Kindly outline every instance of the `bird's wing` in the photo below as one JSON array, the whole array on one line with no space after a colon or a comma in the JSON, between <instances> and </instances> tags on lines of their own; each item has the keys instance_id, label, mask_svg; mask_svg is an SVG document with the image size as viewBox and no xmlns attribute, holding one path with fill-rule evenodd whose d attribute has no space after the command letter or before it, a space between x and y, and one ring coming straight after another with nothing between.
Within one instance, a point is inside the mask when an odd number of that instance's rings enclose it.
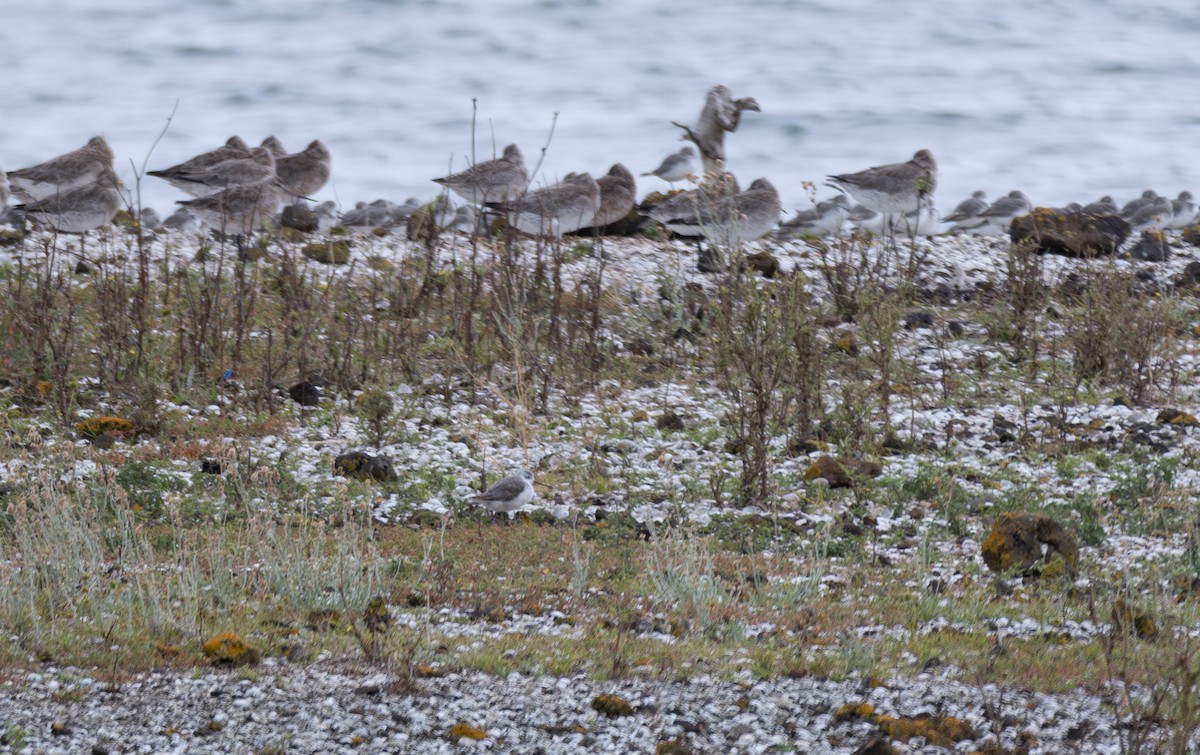
<instances>
[{"instance_id":1,"label":"bird's wing","mask_svg":"<svg viewBox=\"0 0 1200 755\"><path fill-rule=\"evenodd\" d=\"M516 497L524 490L526 482L523 478L515 475L501 480L484 492L476 496L474 500L487 501L499 501L508 500Z\"/></svg>"}]
</instances>

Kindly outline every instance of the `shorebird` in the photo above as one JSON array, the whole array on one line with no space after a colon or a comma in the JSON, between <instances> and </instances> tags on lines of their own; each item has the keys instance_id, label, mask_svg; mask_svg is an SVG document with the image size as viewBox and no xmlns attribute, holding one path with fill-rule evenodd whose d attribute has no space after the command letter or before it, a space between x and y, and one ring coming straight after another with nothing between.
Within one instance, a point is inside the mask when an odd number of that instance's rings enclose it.
<instances>
[{"instance_id":1,"label":"shorebird","mask_svg":"<svg viewBox=\"0 0 1200 755\"><path fill-rule=\"evenodd\" d=\"M421 201L414 197L409 197L403 204L397 205L390 203L392 207L391 217L393 224L398 225L406 223L416 209L421 206Z\"/></svg>"},{"instance_id":2,"label":"shorebird","mask_svg":"<svg viewBox=\"0 0 1200 755\"><path fill-rule=\"evenodd\" d=\"M954 211L942 218L942 222L952 223L952 230L972 230L986 224L986 220L981 219L980 215L989 207L985 191L979 190L957 205Z\"/></svg>"},{"instance_id":3,"label":"shorebird","mask_svg":"<svg viewBox=\"0 0 1200 755\"><path fill-rule=\"evenodd\" d=\"M162 170L148 171L147 175L158 177L187 192L185 186L190 187L189 183L182 178L183 175L205 171L225 161L238 158L244 158L249 155L250 149L241 138L235 135L231 137L220 147L200 154L174 166Z\"/></svg>"},{"instance_id":4,"label":"shorebird","mask_svg":"<svg viewBox=\"0 0 1200 755\"><path fill-rule=\"evenodd\" d=\"M60 155L38 165L12 171L7 175L12 193L29 202L33 202L80 187L96 183L104 173L113 170L113 153L103 136L94 136L82 148Z\"/></svg>"},{"instance_id":5,"label":"shorebird","mask_svg":"<svg viewBox=\"0 0 1200 755\"><path fill-rule=\"evenodd\" d=\"M560 182L534 191L525 197L516 205L508 208L509 222L518 230L529 235L561 238L563 234L591 226L593 219L600 208L600 186L589 173L568 173Z\"/></svg>"},{"instance_id":6,"label":"shorebird","mask_svg":"<svg viewBox=\"0 0 1200 755\"><path fill-rule=\"evenodd\" d=\"M193 213L184 207L178 207L173 213L163 220L161 227L165 229L174 230L184 233L196 233L202 231L204 226L200 219Z\"/></svg>"},{"instance_id":7,"label":"shorebird","mask_svg":"<svg viewBox=\"0 0 1200 755\"><path fill-rule=\"evenodd\" d=\"M848 219L854 229L866 231L877 232L882 229L885 216L860 204L858 204L852 207L848 215Z\"/></svg>"},{"instance_id":8,"label":"shorebird","mask_svg":"<svg viewBox=\"0 0 1200 755\"><path fill-rule=\"evenodd\" d=\"M779 221L782 205L775 187L765 177L753 181L747 190L710 203L701 201L693 202L690 208L685 206L683 213L674 217L658 218L668 229L680 234L690 236L702 236L718 246L732 247L742 242L758 239L772 229Z\"/></svg>"},{"instance_id":9,"label":"shorebird","mask_svg":"<svg viewBox=\"0 0 1200 755\"><path fill-rule=\"evenodd\" d=\"M935 206L931 203L923 203L919 209L902 215L894 216L894 231L903 236L932 236L937 234L941 226L941 222Z\"/></svg>"},{"instance_id":10,"label":"shorebird","mask_svg":"<svg viewBox=\"0 0 1200 755\"><path fill-rule=\"evenodd\" d=\"M273 155L278 160L288 155L288 152L277 137L273 135L270 135L262 141L261 146L269 150Z\"/></svg>"},{"instance_id":11,"label":"shorebird","mask_svg":"<svg viewBox=\"0 0 1200 755\"><path fill-rule=\"evenodd\" d=\"M533 483L533 475L528 471L522 470L517 473L502 479L483 492L469 499L470 504L482 506L492 512L509 514L523 507L531 501L534 494Z\"/></svg>"},{"instance_id":12,"label":"shorebird","mask_svg":"<svg viewBox=\"0 0 1200 755\"><path fill-rule=\"evenodd\" d=\"M328 150L320 140L314 140L303 151L288 155L276 161L275 173L280 183L288 193L297 198L305 198L320 190L329 179L331 171L331 156Z\"/></svg>"},{"instance_id":13,"label":"shorebird","mask_svg":"<svg viewBox=\"0 0 1200 755\"><path fill-rule=\"evenodd\" d=\"M1200 215L1200 211L1193 199L1193 195L1188 191L1181 191L1176 200L1172 200L1173 216L1166 228L1176 230L1186 228L1195 223Z\"/></svg>"},{"instance_id":14,"label":"shorebird","mask_svg":"<svg viewBox=\"0 0 1200 755\"><path fill-rule=\"evenodd\" d=\"M347 211L342 215L341 223L345 228L367 229L392 227L395 207L391 202L385 199L378 199L370 203L359 201L354 208Z\"/></svg>"},{"instance_id":15,"label":"shorebird","mask_svg":"<svg viewBox=\"0 0 1200 755\"><path fill-rule=\"evenodd\" d=\"M73 233L82 233L110 223L121 206L120 182L115 173L110 169L101 174L94 182L55 193L42 199L16 206L18 210L35 221L46 224L60 232Z\"/></svg>"},{"instance_id":16,"label":"shorebird","mask_svg":"<svg viewBox=\"0 0 1200 755\"><path fill-rule=\"evenodd\" d=\"M514 143L505 147L502 157L476 164L461 172L433 180L449 189L473 204L486 204L510 202L524 194L529 182L529 178L521 151Z\"/></svg>"},{"instance_id":17,"label":"shorebird","mask_svg":"<svg viewBox=\"0 0 1200 755\"><path fill-rule=\"evenodd\" d=\"M902 214L918 210L922 199L932 195L936 188L937 178L937 164L931 152L925 148L916 152L911 160L904 163L888 164L849 174L831 175L827 184L844 191L867 208L885 214Z\"/></svg>"},{"instance_id":18,"label":"shorebird","mask_svg":"<svg viewBox=\"0 0 1200 755\"><path fill-rule=\"evenodd\" d=\"M275 178L276 164L274 156L266 147L255 147L245 156L232 158L203 169L192 171L181 171L175 174L172 183L189 195L195 197L206 197L231 187L246 184L255 184Z\"/></svg>"},{"instance_id":19,"label":"shorebird","mask_svg":"<svg viewBox=\"0 0 1200 755\"><path fill-rule=\"evenodd\" d=\"M590 227L602 229L625 218L633 208L636 197L636 185L634 176L622 163L615 163L606 174L597 180L600 194L600 206L589 223Z\"/></svg>"},{"instance_id":20,"label":"shorebird","mask_svg":"<svg viewBox=\"0 0 1200 755\"><path fill-rule=\"evenodd\" d=\"M1166 229L1174 218L1174 212L1172 201L1168 198L1159 196L1150 202L1142 206L1131 216L1127 219L1134 233L1145 231L1157 232Z\"/></svg>"},{"instance_id":21,"label":"shorebird","mask_svg":"<svg viewBox=\"0 0 1200 755\"><path fill-rule=\"evenodd\" d=\"M695 149L691 146L684 146L677 152L667 156L655 170L640 174L644 176L654 176L667 181L673 190L674 183L693 177L696 169L696 156Z\"/></svg>"},{"instance_id":22,"label":"shorebird","mask_svg":"<svg viewBox=\"0 0 1200 755\"><path fill-rule=\"evenodd\" d=\"M274 178L255 183L235 185L208 196L187 200L180 200L176 203L186 208L208 227L226 234L241 236L253 232L278 211L283 202L284 190Z\"/></svg>"},{"instance_id":23,"label":"shorebird","mask_svg":"<svg viewBox=\"0 0 1200 755\"><path fill-rule=\"evenodd\" d=\"M684 226L684 230L676 232L688 236L702 236L698 219L702 214L709 212L716 206L725 204L741 191L734 173L709 173L696 189L671 195L644 211L652 219L664 225Z\"/></svg>"},{"instance_id":24,"label":"shorebird","mask_svg":"<svg viewBox=\"0 0 1200 755\"><path fill-rule=\"evenodd\" d=\"M1105 194L1100 200L1090 203L1082 208L1082 212L1100 215L1117 215L1119 212L1119 208L1111 196Z\"/></svg>"},{"instance_id":25,"label":"shorebird","mask_svg":"<svg viewBox=\"0 0 1200 755\"><path fill-rule=\"evenodd\" d=\"M1012 222L1015 218L1029 215L1032 210L1032 204L1023 192L1015 190L1000 198L991 204L980 216L987 222L992 235L1001 235L1007 233Z\"/></svg>"},{"instance_id":26,"label":"shorebird","mask_svg":"<svg viewBox=\"0 0 1200 755\"><path fill-rule=\"evenodd\" d=\"M470 205L461 205L456 209L454 217L448 225L448 229L457 232L468 234L475 234L478 228L476 213L474 207Z\"/></svg>"},{"instance_id":27,"label":"shorebird","mask_svg":"<svg viewBox=\"0 0 1200 755\"><path fill-rule=\"evenodd\" d=\"M781 224L776 235L782 238L789 238L807 233L818 236L836 235L850 214L851 208L849 202L844 194L838 194L834 198L817 202L813 209L798 211L795 216Z\"/></svg>"},{"instance_id":28,"label":"shorebird","mask_svg":"<svg viewBox=\"0 0 1200 755\"><path fill-rule=\"evenodd\" d=\"M1127 220L1131 218L1143 207L1157 200L1159 197L1156 191L1152 189L1148 189L1142 192L1140 197L1126 203L1120 210L1118 214L1123 218Z\"/></svg>"}]
</instances>

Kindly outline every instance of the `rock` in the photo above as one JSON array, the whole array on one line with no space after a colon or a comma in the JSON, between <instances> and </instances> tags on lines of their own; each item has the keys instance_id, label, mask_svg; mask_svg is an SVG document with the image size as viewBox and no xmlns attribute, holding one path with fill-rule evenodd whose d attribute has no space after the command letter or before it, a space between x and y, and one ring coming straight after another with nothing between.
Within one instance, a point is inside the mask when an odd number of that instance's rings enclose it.
<instances>
[{"instance_id":1,"label":"rock","mask_svg":"<svg viewBox=\"0 0 1200 755\"><path fill-rule=\"evenodd\" d=\"M856 719L869 719L874 713L874 706L865 702L860 702L856 703L848 703L844 704L837 709L834 714L835 720L842 721Z\"/></svg>"},{"instance_id":2,"label":"rock","mask_svg":"<svg viewBox=\"0 0 1200 755\"><path fill-rule=\"evenodd\" d=\"M852 331L845 331L837 336L837 338L833 341L832 348L836 351L852 356L857 355L859 351L856 337Z\"/></svg>"},{"instance_id":3,"label":"rock","mask_svg":"<svg viewBox=\"0 0 1200 755\"><path fill-rule=\"evenodd\" d=\"M1181 236L1182 241L1191 245L1194 246L1200 247L1200 225L1194 225L1185 229L1184 230Z\"/></svg>"},{"instance_id":4,"label":"rock","mask_svg":"<svg viewBox=\"0 0 1200 755\"><path fill-rule=\"evenodd\" d=\"M136 428L132 421L124 418L113 416L98 416L76 423L75 428L76 432L83 438L94 441L104 436L111 439L122 438L130 438L134 436Z\"/></svg>"},{"instance_id":5,"label":"rock","mask_svg":"<svg viewBox=\"0 0 1200 755\"><path fill-rule=\"evenodd\" d=\"M806 470L804 478L807 482L818 478L825 479L831 488L853 487L859 482L869 478L874 478L882 475L882 467L879 463L850 458L837 459L830 456L821 456Z\"/></svg>"},{"instance_id":6,"label":"rock","mask_svg":"<svg viewBox=\"0 0 1200 755\"><path fill-rule=\"evenodd\" d=\"M1170 258L1170 249L1164 232L1143 231L1140 238L1129 250L1130 257L1138 260L1152 262L1164 262Z\"/></svg>"},{"instance_id":7,"label":"rock","mask_svg":"<svg viewBox=\"0 0 1200 755\"><path fill-rule=\"evenodd\" d=\"M302 246L300 251L303 256L311 260L324 264L334 264L339 265L348 263L350 256L350 241L346 239L332 239L327 241L309 243Z\"/></svg>"},{"instance_id":8,"label":"rock","mask_svg":"<svg viewBox=\"0 0 1200 755\"><path fill-rule=\"evenodd\" d=\"M352 451L335 457L333 465L334 473L351 479L370 480L381 482L389 482L396 481L398 477L394 469L391 459L383 455L373 457L361 451Z\"/></svg>"},{"instance_id":9,"label":"rock","mask_svg":"<svg viewBox=\"0 0 1200 755\"><path fill-rule=\"evenodd\" d=\"M292 204L283 208L280 218L280 225L286 228L294 229L303 233L312 233L318 230L320 217L318 213L302 204Z\"/></svg>"},{"instance_id":10,"label":"rock","mask_svg":"<svg viewBox=\"0 0 1200 755\"><path fill-rule=\"evenodd\" d=\"M766 251L745 256L745 262L747 266L767 279L773 279L779 275L781 271L778 259Z\"/></svg>"},{"instance_id":11,"label":"rock","mask_svg":"<svg viewBox=\"0 0 1200 755\"><path fill-rule=\"evenodd\" d=\"M1084 258L1115 254L1129 235L1132 229L1128 222L1117 216L1075 212L1064 213L1050 208L1035 208L1030 215L1014 219L1011 226L1010 237L1013 244L1018 244L1028 240L1033 242L1039 254L1057 254L1069 257Z\"/></svg>"},{"instance_id":12,"label":"rock","mask_svg":"<svg viewBox=\"0 0 1200 755\"><path fill-rule=\"evenodd\" d=\"M997 516L993 524L993 529L981 546L982 556L989 569L996 572L1003 572L1011 569L1026 570L1043 561L1048 563L1056 553L1070 568L1078 561L1078 545L1075 537L1047 515L1031 512L1006 512Z\"/></svg>"},{"instance_id":13,"label":"rock","mask_svg":"<svg viewBox=\"0 0 1200 755\"><path fill-rule=\"evenodd\" d=\"M655 755L691 755L695 752L683 735L681 735L675 739L661 741L656 744L655 751Z\"/></svg>"},{"instance_id":14,"label":"rock","mask_svg":"<svg viewBox=\"0 0 1200 755\"><path fill-rule=\"evenodd\" d=\"M222 632L212 637L203 644L204 655L209 658L216 664L243 665L257 663L260 659L260 654L246 643L236 634L232 632Z\"/></svg>"},{"instance_id":15,"label":"rock","mask_svg":"<svg viewBox=\"0 0 1200 755\"><path fill-rule=\"evenodd\" d=\"M309 380L304 380L292 386L288 389L289 396L300 405L310 407L318 405L320 401L321 391L319 387Z\"/></svg>"},{"instance_id":16,"label":"rock","mask_svg":"<svg viewBox=\"0 0 1200 755\"><path fill-rule=\"evenodd\" d=\"M875 722L883 733L894 740L906 741L915 737L923 737L927 744L951 749L956 741L970 740L976 737L975 729L967 722L953 717L941 717L923 716L912 718L894 718L887 716L877 716Z\"/></svg>"},{"instance_id":17,"label":"rock","mask_svg":"<svg viewBox=\"0 0 1200 755\"><path fill-rule=\"evenodd\" d=\"M633 715L633 710L628 701L618 695L612 694L602 694L594 698L591 704L592 708L603 715L614 718Z\"/></svg>"},{"instance_id":18,"label":"rock","mask_svg":"<svg viewBox=\"0 0 1200 755\"><path fill-rule=\"evenodd\" d=\"M650 340L643 336L638 336L631 341L628 346L629 352L636 356L650 357L654 356L655 350L654 344Z\"/></svg>"},{"instance_id":19,"label":"rock","mask_svg":"<svg viewBox=\"0 0 1200 755\"><path fill-rule=\"evenodd\" d=\"M472 726L464 722L459 722L451 726L447 734L448 739L456 742L463 739L476 740L476 741L485 739L488 735L484 729Z\"/></svg>"},{"instance_id":20,"label":"rock","mask_svg":"<svg viewBox=\"0 0 1200 755\"><path fill-rule=\"evenodd\" d=\"M1119 632L1134 634L1140 639L1149 640L1155 639L1158 635L1157 625L1152 617L1148 614L1130 607L1123 599L1117 599L1113 604L1111 612L1114 628Z\"/></svg>"},{"instance_id":21,"label":"rock","mask_svg":"<svg viewBox=\"0 0 1200 755\"><path fill-rule=\"evenodd\" d=\"M1193 261L1190 262L1183 268L1175 282L1176 286L1182 288L1194 288L1200 285L1200 261Z\"/></svg>"},{"instance_id":22,"label":"rock","mask_svg":"<svg viewBox=\"0 0 1200 755\"><path fill-rule=\"evenodd\" d=\"M932 328L934 323L934 317L931 312L924 310L910 312L904 316L904 326L906 330L914 330L920 328Z\"/></svg>"},{"instance_id":23,"label":"rock","mask_svg":"<svg viewBox=\"0 0 1200 755\"><path fill-rule=\"evenodd\" d=\"M364 392L355 400L355 409L357 414L367 420L373 422L381 422L387 419L394 409L394 405L390 396L384 390L372 389Z\"/></svg>"},{"instance_id":24,"label":"rock","mask_svg":"<svg viewBox=\"0 0 1200 755\"><path fill-rule=\"evenodd\" d=\"M656 419L656 426L659 430L670 431L681 431L685 429L685 423L683 418L677 413L672 410L667 410Z\"/></svg>"},{"instance_id":25,"label":"rock","mask_svg":"<svg viewBox=\"0 0 1200 755\"><path fill-rule=\"evenodd\" d=\"M898 751L889 743L883 735L878 733L873 735L864 744L854 751L853 755L898 755Z\"/></svg>"},{"instance_id":26,"label":"rock","mask_svg":"<svg viewBox=\"0 0 1200 755\"><path fill-rule=\"evenodd\" d=\"M223 467L220 461L209 459L203 459L201 462L201 474L219 475L223 473Z\"/></svg>"},{"instance_id":27,"label":"rock","mask_svg":"<svg viewBox=\"0 0 1200 755\"><path fill-rule=\"evenodd\" d=\"M434 215L432 203L414 209L406 224L406 236L409 241L430 244L437 239L439 232Z\"/></svg>"},{"instance_id":28,"label":"rock","mask_svg":"<svg viewBox=\"0 0 1200 755\"><path fill-rule=\"evenodd\" d=\"M1196 426L1200 423L1195 416L1182 410L1175 408L1163 408L1158 413L1156 417L1156 423L1179 427L1186 426Z\"/></svg>"},{"instance_id":29,"label":"rock","mask_svg":"<svg viewBox=\"0 0 1200 755\"><path fill-rule=\"evenodd\" d=\"M631 237L638 236L652 223L651 219L640 212L637 207L633 207L627 215L623 218L605 225L603 229L594 227L580 229L564 235L571 236L596 237L602 236L617 237Z\"/></svg>"},{"instance_id":30,"label":"rock","mask_svg":"<svg viewBox=\"0 0 1200 755\"><path fill-rule=\"evenodd\" d=\"M716 273L723 272L726 268L724 260L719 251L714 247L709 247L699 251L697 258L697 268L699 272L706 273Z\"/></svg>"}]
</instances>

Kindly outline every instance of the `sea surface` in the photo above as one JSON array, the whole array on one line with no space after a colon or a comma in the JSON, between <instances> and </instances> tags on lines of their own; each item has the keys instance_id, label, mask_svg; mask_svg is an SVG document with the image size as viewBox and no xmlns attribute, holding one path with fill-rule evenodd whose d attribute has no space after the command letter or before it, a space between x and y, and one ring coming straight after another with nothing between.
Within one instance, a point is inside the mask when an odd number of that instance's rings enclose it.
<instances>
[{"instance_id":1,"label":"sea surface","mask_svg":"<svg viewBox=\"0 0 1200 755\"><path fill-rule=\"evenodd\" d=\"M937 202L943 212L978 188L996 197L1018 187L1039 204L1089 202L1107 193L1124 202L1149 187L1173 196L1183 188L1200 194L1200 5L1193 0L1020 0L946 3L857 0L761 0L707 3L690 0L57 0L0 3L0 166L10 169L42 161L103 132L113 146L123 178L130 187L161 130L170 124L147 161L150 169L166 167L238 134L253 144L274 133L293 151L320 137L334 154L334 180L315 197L351 206L358 200L432 198L438 187L430 181L518 142L531 166L541 161L536 184L582 169L599 176L618 160L640 174L680 147L674 121L694 123L709 87L720 82L760 103L763 112L745 114L740 130L727 138L728 167L746 184L762 175L776 184L789 211L833 193L821 183L825 175L907 160L917 148L931 148L941 165ZM150 177L141 182L142 203L168 213L179 192ZM656 178L640 178L640 193L666 187Z\"/></svg>"}]
</instances>

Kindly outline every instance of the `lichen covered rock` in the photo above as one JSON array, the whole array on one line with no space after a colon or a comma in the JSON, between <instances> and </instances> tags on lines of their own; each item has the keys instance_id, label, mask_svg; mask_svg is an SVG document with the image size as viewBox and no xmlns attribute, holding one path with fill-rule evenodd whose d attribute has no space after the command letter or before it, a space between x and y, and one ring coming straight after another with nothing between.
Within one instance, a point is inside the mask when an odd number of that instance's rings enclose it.
<instances>
[{"instance_id":1,"label":"lichen covered rock","mask_svg":"<svg viewBox=\"0 0 1200 755\"><path fill-rule=\"evenodd\" d=\"M921 716L913 718L902 717L896 718L881 715L876 717L875 722L882 732L893 740L906 741L915 737L923 737L928 744L940 747L953 747L956 741L976 739L976 733L973 727L965 721L951 717L943 717Z\"/></svg>"},{"instance_id":2,"label":"lichen covered rock","mask_svg":"<svg viewBox=\"0 0 1200 755\"><path fill-rule=\"evenodd\" d=\"M1073 567L1078 561L1078 544L1074 536L1045 514L1030 512L1006 512L997 516L991 532L981 546L982 556L989 569L996 572L1003 572L1012 569L1024 570L1033 567L1041 561L1049 563L1056 554L1069 567Z\"/></svg>"},{"instance_id":3,"label":"lichen covered rock","mask_svg":"<svg viewBox=\"0 0 1200 755\"><path fill-rule=\"evenodd\" d=\"M623 698L614 694L600 694L591 703L592 708L603 715L610 717L618 717L629 716L633 714L632 706Z\"/></svg>"},{"instance_id":4,"label":"lichen covered rock","mask_svg":"<svg viewBox=\"0 0 1200 755\"><path fill-rule=\"evenodd\" d=\"M324 264L346 264L350 257L350 242L346 239L331 239L326 241L309 243L302 246L300 250L302 255L311 260Z\"/></svg>"},{"instance_id":5,"label":"lichen covered rock","mask_svg":"<svg viewBox=\"0 0 1200 755\"><path fill-rule=\"evenodd\" d=\"M136 428L132 421L124 418L112 416L98 416L76 423L75 428L76 432L82 437L89 440L94 440L103 436L107 436L111 438L129 438L135 434Z\"/></svg>"},{"instance_id":6,"label":"lichen covered rock","mask_svg":"<svg viewBox=\"0 0 1200 755\"><path fill-rule=\"evenodd\" d=\"M481 728L473 726L464 722L459 722L450 727L447 735L450 740L457 741L463 739L477 740L482 740L486 738L487 734L485 730Z\"/></svg>"},{"instance_id":7,"label":"lichen covered rock","mask_svg":"<svg viewBox=\"0 0 1200 755\"><path fill-rule=\"evenodd\" d=\"M206 657L210 658L215 664L241 665L257 663L260 659L259 652L250 646L236 634L232 632L222 632L212 637L203 644L203 651Z\"/></svg>"},{"instance_id":8,"label":"lichen covered rock","mask_svg":"<svg viewBox=\"0 0 1200 755\"><path fill-rule=\"evenodd\" d=\"M1077 258L1090 258L1098 256L1115 254L1132 230L1130 224L1120 217L1109 215L1099 215L1083 212L1062 212L1049 208L1035 208L1030 215L1012 220L1010 235L1013 244L1032 242L1039 254L1055 254Z\"/></svg>"},{"instance_id":9,"label":"lichen covered rock","mask_svg":"<svg viewBox=\"0 0 1200 755\"><path fill-rule=\"evenodd\" d=\"M809 466L804 475L805 481L810 481L820 478L825 479L831 488L851 487L864 480L882 475L882 467L879 463L851 458L844 458L838 459L831 456L821 456Z\"/></svg>"},{"instance_id":10,"label":"lichen covered rock","mask_svg":"<svg viewBox=\"0 0 1200 755\"><path fill-rule=\"evenodd\" d=\"M398 479L391 460L386 456L382 455L373 457L361 451L351 451L335 457L333 465L335 474L353 479L370 480L381 482L392 482Z\"/></svg>"}]
</instances>

